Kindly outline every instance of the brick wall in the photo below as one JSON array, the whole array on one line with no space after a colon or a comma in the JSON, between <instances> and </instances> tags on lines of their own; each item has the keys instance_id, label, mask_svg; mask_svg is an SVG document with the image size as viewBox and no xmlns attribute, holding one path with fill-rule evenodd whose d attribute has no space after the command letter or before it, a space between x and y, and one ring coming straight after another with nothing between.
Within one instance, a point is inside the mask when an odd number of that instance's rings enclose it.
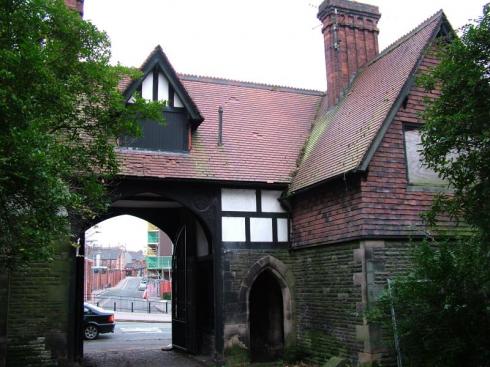
<instances>
[{"instance_id":1,"label":"brick wall","mask_svg":"<svg viewBox=\"0 0 490 367\"><path fill-rule=\"evenodd\" d=\"M69 8L76 11L82 16L83 16L84 8L84 0L65 0L65 5Z\"/></svg>"},{"instance_id":2,"label":"brick wall","mask_svg":"<svg viewBox=\"0 0 490 367\"><path fill-rule=\"evenodd\" d=\"M408 270L410 265L409 245L411 237L424 236L425 230L420 214L430 208L434 192L432 188L410 186L407 179L404 140L403 134L404 124L421 124L419 113L424 109L423 100L425 96L436 97L437 94L428 94L420 88L412 86L406 101L397 113L378 149L372 159L367 173L348 176L299 194L292 198L292 240L293 250L289 262L294 269L296 296L296 317L298 344L311 355L314 361L320 363L329 355L337 355L350 358L355 365L379 360L385 367L394 365L392 347L384 342L379 331L362 318L362 312L368 304L376 299L386 286L386 280ZM437 61L430 52L423 60L419 70L421 72L435 65Z\"/></svg>"},{"instance_id":3,"label":"brick wall","mask_svg":"<svg viewBox=\"0 0 490 367\"><path fill-rule=\"evenodd\" d=\"M10 298L9 296L7 363L8 367L21 366L50 366L57 363L62 365L68 361L69 346L68 339L70 326L73 321L73 317L70 312L72 279L74 272L74 256L72 261L68 255L70 251L70 245L59 247L58 257L50 263L33 263L21 271L17 271L12 275L10 283Z\"/></svg>"},{"instance_id":4,"label":"brick wall","mask_svg":"<svg viewBox=\"0 0 490 367\"><path fill-rule=\"evenodd\" d=\"M363 238L407 238L414 235L423 236L425 230L420 215L430 207L434 193L431 188L410 186L407 179L403 129L404 124L421 124L419 113L424 110L423 98L427 96L436 98L437 94L429 94L417 86L412 86L405 103L397 113L372 159L367 173L335 180L300 194L292 198L292 209L293 247L318 245ZM419 73L434 66L438 61L431 52L421 62Z\"/></svg>"},{"instance_id":5,"label":"brick wall","mask_svg":"<svg viewBox=\"0 0 490 367\"><path fill-rule=\"evenodd\" d=\"M363 221L362 212L362 199L359 178L345 180L339 180L328 185L324 185L293 197L291 222L292 228L292 243L293 247L322 244L348 240L356 238L361 235Z\"/></svg>"},{"instance_id":6,"label":"brick wall","mask_svg":"<svg viewBox=\"0 0 490 367\"><path fill-rule=\"evenodd\" d=\"M361 181L363 217L362 232L363 236L397 236L424 235L424 228L420 214L430 208L434 193L427 187L410 186L407 179L406 164L403 131L404 124L421 124L419 113L424 110L423 98L428 96L436 98L437 94L429 94L417 86L413 86L409 92L405 107L400 108L372 159L369 168L366 179ZM430 53L422 61L419 71L420 72L437 64L437 60Z\"/></svg>"}]
</instances>

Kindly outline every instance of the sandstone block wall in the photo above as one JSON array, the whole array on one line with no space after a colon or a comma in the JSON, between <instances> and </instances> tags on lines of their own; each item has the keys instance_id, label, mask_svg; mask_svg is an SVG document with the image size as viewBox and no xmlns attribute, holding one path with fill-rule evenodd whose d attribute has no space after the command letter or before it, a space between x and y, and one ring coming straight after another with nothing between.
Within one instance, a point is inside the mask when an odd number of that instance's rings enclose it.
<instances>
[{"instance_id":1,"label":"sandstone block wall","mask_svg":"<svg viewBox=\"0 0 490 367\"><path fill-rule=\"evenodd\" d=\"M69 331L73 322L71 289L74 275L74 256L70 257L70 245L59 247L59 254L55 260L51 262L33 263L24 269L15 272L10 278L10 295L8 305L7 344L6 365L12 367L66 365L69 360Z\"/></svg>"}]
</instances>

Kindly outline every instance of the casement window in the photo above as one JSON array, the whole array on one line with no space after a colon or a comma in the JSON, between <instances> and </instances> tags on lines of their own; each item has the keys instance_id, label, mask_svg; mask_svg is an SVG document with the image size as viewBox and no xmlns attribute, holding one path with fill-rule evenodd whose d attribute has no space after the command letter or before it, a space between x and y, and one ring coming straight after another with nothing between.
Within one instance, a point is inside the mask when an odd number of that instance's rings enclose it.
<instances>
[{"instance_id":1,"label":"casement window","mask_svg":"<svg viewBox=\"0 0 490 367\"><path fill-rule=\"evenodd\" d=\"M421 134L419 128L409 126L404 128L404 140L408 181L409 185L416 186L439 187L447 187L447 182L438 176L436 172L425 165L422 153Z\"/></svg>"}]
</instances>

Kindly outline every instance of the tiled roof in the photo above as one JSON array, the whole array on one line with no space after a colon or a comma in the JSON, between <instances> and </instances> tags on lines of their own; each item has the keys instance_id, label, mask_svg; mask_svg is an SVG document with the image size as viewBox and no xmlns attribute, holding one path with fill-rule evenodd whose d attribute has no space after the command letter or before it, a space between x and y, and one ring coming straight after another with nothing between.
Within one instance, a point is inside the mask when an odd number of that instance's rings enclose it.
<instances>
[{"instance_id":1,"label":"tiled roof","mask_svg":"<svg viewBox=\"0 0 490 367\"><path fill-rule=\"evenodd\" d=\"M416 66L426 48L438 31L445 15L440 11L411 32L387 48L364 68L356 76L342 101L334 108L321 113L314 126L311 134L305 146L303 156L297 172L290 187L290 192L294 192L318 183L354 170L359 169L381 128L388 118L389 114L399 97L405 85L413 74Z\"/></svg>"},{"instance_id":2,"label":"tiled roof","mask_svg":"<svg viewBox=\"0 0 490 367\"><path fill-rule=\"evenodd\" d=\"M100 259L103 260L113 260L118 259L121 255L123 251L121 248L111 247L106 248L102 247L94 247L88 246L86 252L86 257L88 258L95 259L96 255L100 253Z\"/></svg>"},{"instance_id":3,"label":"tiled roof","mask_svg":"<svg viewBox=\"0 0 490 367\"><path fill-rule=\"evenodd\" d=\"M233 181L282 183L289 183L298 157L311 128L320 102L324 95L322 92L188 75L178 75L181 81L204 118L204 122L193 132L191 152L183 154L123 150L119 151L122 175L166 178L220 180ZM218 107L223 106L223 146L218 146Z\"/></svg>"}]
</instances>

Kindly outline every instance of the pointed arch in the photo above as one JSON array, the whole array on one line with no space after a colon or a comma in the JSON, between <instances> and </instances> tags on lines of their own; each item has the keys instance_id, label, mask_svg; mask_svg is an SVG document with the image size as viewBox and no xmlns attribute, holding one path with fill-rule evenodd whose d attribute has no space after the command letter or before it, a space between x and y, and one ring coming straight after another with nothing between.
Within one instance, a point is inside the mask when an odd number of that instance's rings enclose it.
<instances>
[{"instance_id":1,"label":"pointed arch","mask_svg":"<svg viewBox=\"0 0 490 367\"><path fill-rule=\"evenodd\" d=\"M250 325L250 293L255 282L261 274L267 271L274 277L280 287L282 298L283 333L284 337L284 347L286 348L294 343L295 339L294 326L294 304L291 289L294 289L294 277L292 271L285 264L275 257L269 255L261 258L252 265L242 282L239 293L239 303L243 317L243 321L246 325L244 339L246 345L250 348L251 344Z\"/></svg>"}]
</instances>

